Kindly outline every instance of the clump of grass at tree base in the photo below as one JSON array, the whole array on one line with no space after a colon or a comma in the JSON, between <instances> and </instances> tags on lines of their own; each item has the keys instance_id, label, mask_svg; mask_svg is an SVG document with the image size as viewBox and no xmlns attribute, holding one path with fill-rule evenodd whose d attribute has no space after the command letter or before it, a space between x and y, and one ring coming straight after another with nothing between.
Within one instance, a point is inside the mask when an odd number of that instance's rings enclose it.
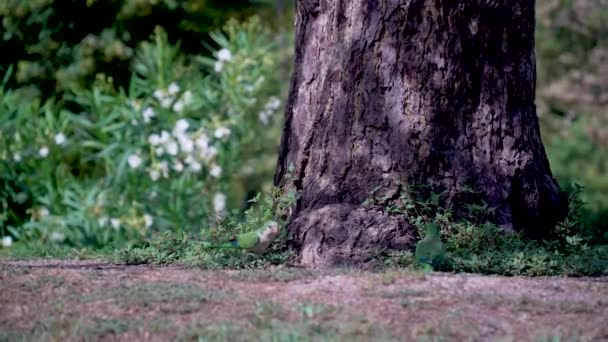
<instances>
[{"instance_id":1,"label":"clump of grass at tree base","mask_svg":"<svg viewBox=\"0 0 608 342\"><path fill-rule=\"evenodd\" d=\"M584 204L579 198L581 187L568 187L569 197L569 215L556 227L557 238L550 241L529 240L520 234L504 234L499 227L486 220L494 210L482 203L468 205L468 217L455 220L449 210L440 206L441 194L431 194L426 200L412 192L405 192L400 199L401 204L384 207L392 215L405 215L421 232L428 222L437 222L442 228L442 236L448 258L440 270L452 272L467 272L488 274L539 276L543 275L596 276L608 274L608 245L594 243L594 237L586 234L590 231L579 223ZM204 248L205 243L225 242L237 234L254 229L294 203L297 198L293 192L285 196L276 188L269 195L255 198L256 205L241 216L235 213L221 225L211 229L203 229L199 238L188 234L177 235L169 233L143 246L124 249L118 255L119 259L128 263L178 263L205 268L256 268L285 263L293 257L286 245L286 232L274 243L269 251L262 256L252 255L239 250L212 250ZM385 260L386 267L415 267L415 260L411 252L391 253ZM382 202L382 198L372 197L365 205L375 205Z\"/></svg>"},{"instance_id":2,"label":"clump of grass at tree base","mask_svg":"<svg viewBox=\"0 0 608 342\"><path fill-rule=\"evenodd\" d=\"M438 223L442 227L441 237L446 249L447 260L441 268L442 271L479 273L486 274L540 276L558 275L571 276L599 276L608 274L608 245L602 240L589 233L594 233L580 222L585 205L580 199L581 187L575 185L566 188L569 200L569 215L556 226L557 237L552 240L537 241L528 239L519 233L506 234L496 225L484 219L494 211L484 203L473 204L469 205L469 214L465 217L455 220L449 209L438 206L441 194L434 194L424 199L410 192L402 196L400 205L386 207L387 212L398 215L406 215L421 233L426 224L432 222ZM399 267L415 267L415 259L410 252L397 252L391 254L385 261L386 266Z\"/></svg>"},{"instance_id":3,"label":"clump of grass at tree base","mask_svg":"<svg viewBox=\"0 0 608 342\"><path fill-rule=\"evenodd\" d=\"M294 206L299 195L293 190L275 188L263 195L260 193L250 201L254 205L244 212L234 211L229 217L213 226L203 228L197 236L190 233L177 234L169 232L155 239L140 246L133 245L119 251L114 256L119 260L131 264L149 263L156 264L179 263L206 269L230 268L235 269L248 269L261 268L286 263L294 257L286 245L287 232L284 228L280 235L263 255L255 255L239 249L222 249L208 248L209 244L214 245L227 242L239 234L257 229L270 220L277 221L282 228L286 225L290 208Z\"/></svg>"}]
</instances>

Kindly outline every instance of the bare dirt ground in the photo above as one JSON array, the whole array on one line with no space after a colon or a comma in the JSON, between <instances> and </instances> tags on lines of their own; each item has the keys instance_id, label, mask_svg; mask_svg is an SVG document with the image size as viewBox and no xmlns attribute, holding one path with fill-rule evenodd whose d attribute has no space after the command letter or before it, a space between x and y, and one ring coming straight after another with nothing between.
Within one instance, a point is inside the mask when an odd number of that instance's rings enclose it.
<instances>
[{"instance_id":1,"label":"bare dirt ground","mask_svg":"<svg viewBox=\"0 0 608 342\"><path fill-rule=\"evenodd\" d=\"M465 274L424 274L402 271L367 272L343 269L320 271L290 268L244 271L206 271L176 266L128 266L104 262L47 260L19 261L0 259L0 341L38 340L65 341L75 340L132 341L196 340L201 341L310 341L403 340L561 341L578 340L608 341L608 278L535 278L484 276Z\"/></svg>"}]
</instances>

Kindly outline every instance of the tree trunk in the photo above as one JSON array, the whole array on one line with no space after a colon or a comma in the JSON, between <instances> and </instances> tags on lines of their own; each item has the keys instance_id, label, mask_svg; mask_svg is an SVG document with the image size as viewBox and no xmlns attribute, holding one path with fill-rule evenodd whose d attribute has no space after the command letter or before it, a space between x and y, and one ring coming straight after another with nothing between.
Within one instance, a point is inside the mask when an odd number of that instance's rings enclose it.
<instances>
[{"instance_id":1,"label":"tree trunk","mask_svg":"<svg viewBox=\"0 0 608 342\"><path fill-rule=\"evenodd\" d=\"M358 263L386 249L411 249L416 241L416 231L404 217L386 214L382 210L361 206L373 189L380 186L387 198L397 198L404 189L400 184L426 184L436 191L448 190L448 198L456 209L463 204L457 200L465 187L475 189L496 212L493 221L508 230L514 228L536 237L545 236L565 211L566 203L551 173L540 135L535 106L534 1L446 0L297 0L296 54L275 181L278 186L294 185L302 193L289 225L291 236L304 264L331 264L344 261ZM285 177L290 163L295 167L292 179Z\"/></svg>"}]
</instances>

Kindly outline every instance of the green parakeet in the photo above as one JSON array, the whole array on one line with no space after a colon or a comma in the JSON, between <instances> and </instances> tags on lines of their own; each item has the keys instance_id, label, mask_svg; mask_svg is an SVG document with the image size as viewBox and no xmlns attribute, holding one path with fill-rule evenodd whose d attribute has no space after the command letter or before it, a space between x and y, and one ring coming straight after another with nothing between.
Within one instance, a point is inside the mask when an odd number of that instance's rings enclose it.
<instances>
[{"instance_id":1,"label":"green parakeet","mask_svg":"<svg viewBox=\"0 0 608 342\"><path fill-rule=\"evenodd\" d=\"M230 242L218 245L205 246L208 248L229 248L244 249L253 253L264 253L280 232L280 227L278 223L274 221L268 221L262 228L249 232L238 235L235 239L230 240Z\"/></svg>"},{"instance_id":2,"label":"green parakeet","mask_svg":"<svg viewBox=\"0 0 608 342\"><path fill-rule=\"evenodd\" d=\"M443 244L439 238L440 226L435 223L431 223L426 226L426 235L416 246L415 254L417 261L427 268L435 269L443 262L445 255Z\"/></svg>"}]
</instances>

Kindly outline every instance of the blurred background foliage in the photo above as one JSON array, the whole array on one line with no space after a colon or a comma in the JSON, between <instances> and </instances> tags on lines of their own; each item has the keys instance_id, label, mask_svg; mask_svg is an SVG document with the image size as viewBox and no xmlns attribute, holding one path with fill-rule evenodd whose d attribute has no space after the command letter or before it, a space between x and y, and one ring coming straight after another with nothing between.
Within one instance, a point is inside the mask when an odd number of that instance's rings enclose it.
<instances>
[{"instance_id":1,"label":"blurred background foliage","mask_svg":"<svg viewBox=\"0 0 608 342\"><path fill-rule=\"evenodd\" d=\"M37 243L99 248L141 241L167 231L193 231L210 226L232 211L241 212L257 192L270 189L293 53L293 0L55 0L4 0L0 2L0 80L0 238L4 247ZM546 0L537 2L538 109L543 136L554 173L562 185L578 182L584 187L582 198L588 203L582 220L588 230L608 238L608 0Z\"/></svg>"},{"instance_id":2,"label":"blurred background foliage","mask_svg":"<svg viewBox=\"0 0 608 342\"><path fill-rule=\"evenodd\" d=\"M608 241L608 0L537 0L537 30L536 41L538 72L537 103L543 138L554 175L562 185L577 183L584 187L581 197L586 203L586 209L583 217L584 223L593 236L602 237L604 241Z\"/></svg>"}]
</instances>

